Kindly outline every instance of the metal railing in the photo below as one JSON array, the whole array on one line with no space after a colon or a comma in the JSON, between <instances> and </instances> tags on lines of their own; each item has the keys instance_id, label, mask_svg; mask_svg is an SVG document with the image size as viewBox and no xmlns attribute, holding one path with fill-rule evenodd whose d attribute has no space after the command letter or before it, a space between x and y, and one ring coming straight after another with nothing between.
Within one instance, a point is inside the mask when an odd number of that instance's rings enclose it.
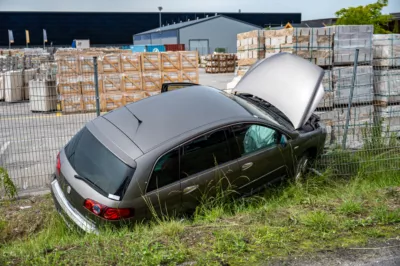
<instances>
[{"instance_id":1,"label":"metal railing","mask_svg":"<svg viewBox=\"0 0 400 266\"><path fill-rule=\"evenodd\" d=\"M22 63L1 64L0 88L0 166L6 169L19 190L27 190L47 187L55 166L57 153L81 127L98 115L141 98L141 91L136 91L134 78L122 81L121 74L113 70L113 63L99 66L95 55L87 58L55 60L51 58L46 59L33 57L28 64L25 59L12 59ZM316 112L327 126L328 136L326 143L327 152L319 163L321 169L331 168L337 175L346 176L352 175L360 170L367 171L400 170L400 65L383 63L374 67L371 62L360 62L356 60L354 65L326 67L324 82L326 93ZM148 92L154 91L151 84L146 84ZM132 94L122 93L129 87Z\"/></svg>"}]
</instances>

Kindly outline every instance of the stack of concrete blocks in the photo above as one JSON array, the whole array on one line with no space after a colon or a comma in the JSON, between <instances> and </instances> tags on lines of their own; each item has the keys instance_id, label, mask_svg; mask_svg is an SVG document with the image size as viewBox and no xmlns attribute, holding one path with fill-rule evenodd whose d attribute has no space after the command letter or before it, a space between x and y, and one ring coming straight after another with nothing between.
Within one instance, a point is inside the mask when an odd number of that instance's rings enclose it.
<instances>
[{"instance_id":1,"label":"stack of concrete blocks","mask_svg":"<svg viewBox=\"0 0 400 266\"><path fill-rule=\"evenodd\" d=\"M380 120L382 127L382 135L386 140L395 139L399 139L400 137L400 105L390 105L386 106L375 106L375 110L376 118Z\"/></svg>"},{"instance_id":2,"label":"stack of concrete blocks","mask_svg":"<svg viewBox=\"0 0 400 266\"><path fill-rule=\"evenodd\" d=\"M295 54L312 62L320 66L328 66L332 65L332 57L333 53L332 51L334 30L330 28L292 28L290 29L284 29L273 31L265 31L265 36L266 58L271 56L276 53L283 52Z\"/></svg>"},{"instance_id":3,"label":"stack of concrete blocks","mask_svg":"<svg viewBox=\"0 0 400 266\"><path fill-rule=\"evenodd\" d=\"M31 112L45 112L52 111L56 110L57 101L56 86L55 81L49 81L45 79L33 79L29 81L30 108Z\"/></svg>"},{"instance_id":4,"label":"stack of concrete blocks","mask_svg":"<svg viewBox=\"0 0 400 266\"><path fill-rule=\"evenodd\" d=\"M400 137L400 57L400 34L377 34L373 36L374 59L373 63L374 67L374 94L375 110L378 118L382 123L382 131L385 137L394 134Z\"/></svg>"},{"instance_id":5,"label":"stack of concrete blocks","mask_svg":"<svg viewBox=\"0 0 400 266\"><path fill-rule=\"evenodd\" d=\"M334 65L350 65L354 64L356 49L359 49L358 64L365 64L370 65L373 59L372 42L372 38L374 29L372 25L357 25L353 26L334 26L335 35L334 36Z\"/></svg>"},{"instance_id":6,"label":"stack of concrete blocks","mask_svg":"<svg viewBox=\"0 0 400 266\"><path fill-rule=\"evenodd\" d=\"M354 72L354 64L356 49L359 49L359 53L352 100L351 104L349 122L346 141L346 148L360 149L364 146L363 130L374 126L373 87L373 70L372 61L373 57L372 44L373 26L367 25L359 25L357 26L338 26L328 27L325 29L334 29L333 56L332 81L333 87L333 103L334 107L331 116L332 134L335 145L342 145L343 138L345 133L345 127L349 101L352 87L352 83Z\"/></svg>"},{"instance_id":7,"label":"stack of concrete blocks","mask_svg":"<svg viewBox=\"0 0 400 266\"><path fill-rule=\"evenodd\" d=\"M332 71L330 70L325 70L325 71L322 83L323 87L324 87L325 93L323 98L319 104L317 108L321 111L328 111L332 109L333 107L333 101L334 97L333 90L333 86Z\"/></svg>"},{"instance_id":8,"label":"stack of concrete blocks","mask_svg":"<svg viewBox=\"0 0 400 266\"><path fill-rule=\"evenodd\" d=\"M5 92L4 87L4 78L2 73L0 73L0 101L4 101Z\"/></svg>"},{"instance_id":9,"label":"stack of concrete blocks","mask_svg":"<svg viewBox=\"0 0 400 266\"><path fill-rule=\"evenodd\" d=\"M23 97L25 100L29 100L29 90L30 92L29 86L29 82L35 78L35 74L37 73L37 69L25 69L24 72L24 84Z\"/></svg>"},{"instance_id":10,"label":"stack of concrete blocks","mask_svg":"<svg viewBox=\"0 0 400 266\"><path fill-rule=\"evenodd\" d=\"M3 73L4 85L4 98L5 102L17 102L22 100L23 98L23 74L22 70L10 70L12 71L7 71Z\"/></svg>"},{"instance_id":11,"label":"stack of concrete blocks","mask_svg":"<svg viewBox=\"0 0 400 266\"><path fill-rule=\"evenodd\" d=\"M249 32L241 33L237 35L237 57L239 66L249 66L253 64L259 60L265 58L265 39L264 32L266 31L260 30L255 30Z\"/></svg>"},{"instance_id":12,"label":"stack of concrete blocks","mask_svg":"<svg viewBox=\"0 0 400 266\"><path fill-rule=\"evenodd\" d=\"M353 93L352 104L371 104L373 100L373 66L358 66L357 69L356 76ZM352 83L354 72L354 67L353 66L349 67L334 67L333 70L334 103L334 104L339 105L348 104L351 92L352 87Z\"/></svg>"}]
</instances>

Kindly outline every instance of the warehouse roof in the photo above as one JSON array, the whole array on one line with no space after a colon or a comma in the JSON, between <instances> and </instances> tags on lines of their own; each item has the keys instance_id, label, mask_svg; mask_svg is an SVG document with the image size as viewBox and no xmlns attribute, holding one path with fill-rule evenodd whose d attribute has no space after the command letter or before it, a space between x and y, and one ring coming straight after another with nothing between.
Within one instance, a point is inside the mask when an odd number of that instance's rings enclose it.
<instances>
[{"instance_id":1,"label":"warehouse roof","mask_svg":"<svg viewBox=\"0 0 400 266\"><path fill-rule=\"evenodd\" d=\"M169 25L161 27L161 31L177 30L178 29L184 28L190 26L207 21L218 18L222 17L239 22L241 23L250 25L258 28L262 28L261 27L250 23L233 18L227 16L221 15L215 15L217 16L208 17L195 20L187 21L179 23ZM135 36L140 35L152 33L156 33L160 31L160 28L156 28L154 29L136 34L135 35Z\"/></svg>"}]
</instances>

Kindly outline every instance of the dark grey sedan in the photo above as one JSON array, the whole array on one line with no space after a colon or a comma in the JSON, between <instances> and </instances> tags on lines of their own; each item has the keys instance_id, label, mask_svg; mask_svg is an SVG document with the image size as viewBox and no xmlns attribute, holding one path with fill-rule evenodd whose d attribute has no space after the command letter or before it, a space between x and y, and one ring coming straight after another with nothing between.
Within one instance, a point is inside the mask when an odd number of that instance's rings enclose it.
<instances>
[{"instance_id":1,"label":"dark grey sedan","mask_svg":"<svg viewBox=\"0 0 400 266\"><path fill-rule=\"evenodd\" d=\"M291 54L278 54L255 65L238 84L233 93L229 94L210 87L196 85L159 94L125 106L93 120L80 130L58 154L55 177L51 184L51 190L57 208L68 225L76 225L87 232L98 232L99 225L103 223L119 224L151 218L154 210L159 214L192 211L205 191L212 197L215 190L209 188L218 182L217 178L223 176L234 189L240 194L251 194L263 188L270 183L288 176L299 177L309 161L319 155L324 145L326 132L324 127L312 113L323 95L322 80L323 70L305 60Z\"/></svg>"}]
</instances>

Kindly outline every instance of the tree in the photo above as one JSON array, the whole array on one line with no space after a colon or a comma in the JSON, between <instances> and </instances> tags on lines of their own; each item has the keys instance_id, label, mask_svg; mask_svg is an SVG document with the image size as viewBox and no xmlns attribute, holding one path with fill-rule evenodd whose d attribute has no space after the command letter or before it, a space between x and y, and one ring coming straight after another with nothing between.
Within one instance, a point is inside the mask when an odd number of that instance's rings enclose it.
<instances>
[{"instance_id":1,"label":"tree","mask_svg":"<svg viewBox=\"0 0 400 266\"><path fill-rule=\"evenodd\" d=\"M375 3L369 4L365 6L361 6L355 7L344 8L336 12L337 20L336 25L374 25L374 33L379 34L386 33L390 33L390 31L386 30L387 26L392 19L392 15L386 15L382 14L382 9L388 5L388 0L379 0Z\"/></svg>"},{"instance_id":2,"label":"tree","mask_svg":"<svg viewBox=\"0 0 400 266\"><path fill-rule=\"evenodd\" d=\"M399 20L395 20L394 26L393 33L400 34Z\"/></svg>"}]
</instances>

